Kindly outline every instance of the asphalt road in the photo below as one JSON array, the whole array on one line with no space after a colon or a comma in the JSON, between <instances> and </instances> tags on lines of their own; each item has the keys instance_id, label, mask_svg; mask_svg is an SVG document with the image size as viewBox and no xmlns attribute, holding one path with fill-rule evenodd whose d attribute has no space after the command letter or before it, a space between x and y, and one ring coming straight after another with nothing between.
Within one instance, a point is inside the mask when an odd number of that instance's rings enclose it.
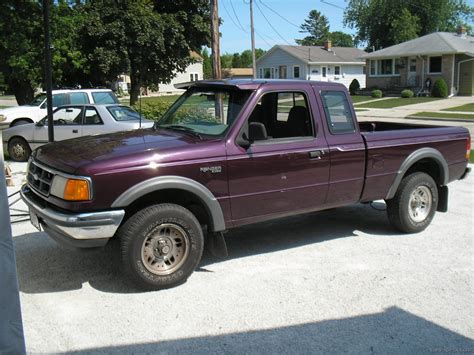
<instances>
[{"instance_id":1,"label":"asphalt road","mask_svg":"<svg viewBox=\"0 0 474 355\"><path fill-rule=\"evenodd\" d=\"M186 283L176 288L155 292L139 292L122 279L117 249L113 246L91 251L63 249L28 223L13 224L13 229L17 260L27 352L182 353L341 353L383 353L474 352L474 210L474 174L467 179L450 184L450 211L445 214L438 213L430 227L422 233L414 235L400 235L391 228L384 213L365 204L250 226L227 234L230 257L223 261L206 255L199 268ZM383 203L375 203L374 208L383 209Z\"/></svg>"}]
</instances>

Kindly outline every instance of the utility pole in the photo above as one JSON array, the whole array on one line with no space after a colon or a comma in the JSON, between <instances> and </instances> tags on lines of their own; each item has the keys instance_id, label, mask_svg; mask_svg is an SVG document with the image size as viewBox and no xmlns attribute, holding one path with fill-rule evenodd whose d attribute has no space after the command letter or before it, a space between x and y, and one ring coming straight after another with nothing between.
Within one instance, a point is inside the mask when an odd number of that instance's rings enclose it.
<instances>
[{"instance_id":1,"label":"utility pole","mask_svg":"<svg viewBox=\"0 0 474 355\"><path fill-rule=\"evenodd\" d=\"M51 54L50 35L49 20L50 4L49 0L43 0L43 7L44 29L44 43L45 77L46 86L47 102L48 133L48 142L54 142L54 133L53 118L52 109L53 105L52 100L52 83Z\"/></svg>"},{"instance_id":2,"label":"utility pole","mask_svg":"<svg viewBox=\"0 0 474 355\"><path fill-rule=\"evenodd\" d=\"M211 55L212 59L213 79L221 79L220 49L219 27L218 4L218 0L210 0L211 4Z\"/></svg>"},{"instance_id":3,"label":"utility pole","mask_svg":"<svg viewBox=\"0 0 474 355\"><path fill-rule=\"evenodd\" d=\"M253 72L253 76L254 80L257 76L256 65L255 44L254 26L253 15L253 0L250 0L250 14L251 34L251 40L252 58Z\"/></svg>"}]
</instances>

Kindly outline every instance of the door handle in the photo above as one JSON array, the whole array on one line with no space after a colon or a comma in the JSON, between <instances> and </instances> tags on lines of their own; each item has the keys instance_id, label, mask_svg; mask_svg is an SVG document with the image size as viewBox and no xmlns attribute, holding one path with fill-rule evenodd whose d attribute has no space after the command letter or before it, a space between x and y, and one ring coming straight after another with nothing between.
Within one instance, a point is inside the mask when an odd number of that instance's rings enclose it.
<instances>
[{"instance_id":1,"label":"door handle","mask_svg":"<svg viewBox=\"0 0 474 355\"><path fill-rule=\"evenodd\" d=\"M74 133L78 133L78 130L77 129L73 129L72 132Z\"/></svg>"},{"instance_id":2,"label":"door handle","mask_svg":"<svg viewBox=\"0 0 474 355\"><path fill-rule=\"evenodd\" d=\"M314 150L316 151L311 151L309 152L309 156L311 159L320 158L325 154L324 150Z\"/></svg>"}]
</instances>

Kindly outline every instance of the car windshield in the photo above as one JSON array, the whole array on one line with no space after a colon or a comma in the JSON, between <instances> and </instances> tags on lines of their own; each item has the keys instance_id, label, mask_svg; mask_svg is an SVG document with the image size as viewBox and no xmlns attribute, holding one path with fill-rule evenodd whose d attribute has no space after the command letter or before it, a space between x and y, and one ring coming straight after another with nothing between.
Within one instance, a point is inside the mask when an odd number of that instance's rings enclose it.
<instances>
[{"instance_id":1,"label":"car windshield","mask_svg":"<svg viewBox=\"0 0 474 355\"><path fill-rule=\"evenodd\" d=\"M122 106L110 106L112 107L107 107L108 110L116 121L125 121L136 120L140 120L140 114L131 108L130 107Z\"/></svg>"},{"instance_id":2,"label":"car windshield","mask_svg":"<svg viewBox=\"0 0 474 355\"><path fill-rule=\"evenodd\" d=\"M250 91L238 90L212 90L199 88L189 90L180 97L156 124L156 127L169 129L190 131L199 134L215 136L223 136L237 117L250 94Z\"/></svg>"},{"instance_id":3,"label":"car windshield","mask_svg":"<svg viewBox=\"0 0 474 355\"><path fill-rule=\"evenodd\" d=\"M33 106L39 106L43 103L46 98L46 94L42 93L38 95L34 98L34 100L28 105Z\"/></svg>"}]
</instances>

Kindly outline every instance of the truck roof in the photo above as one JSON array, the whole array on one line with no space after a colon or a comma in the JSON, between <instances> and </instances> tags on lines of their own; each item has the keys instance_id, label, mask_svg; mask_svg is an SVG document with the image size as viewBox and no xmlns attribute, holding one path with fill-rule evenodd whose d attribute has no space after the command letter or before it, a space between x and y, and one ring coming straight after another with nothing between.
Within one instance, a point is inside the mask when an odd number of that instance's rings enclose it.
<instances>
[{"instance_id":1,"label":"truck roof","mask_svg":"<svg viewBox=\"0 0 474 355\"><path fill-rule=\"evenodd\" d=\"M319 86L341 88L341 87L345 88L344 84L329 82L317 81L282 79L223 79L221 80L206 80L182 83L176 84L175 87L179 89L186 89L192 87L200 87L219 86L247 90L256 90L262 86L267 85L275 86L298 85L307 85L308 83L314 86Z\"/></svg>"}]
</instances>

